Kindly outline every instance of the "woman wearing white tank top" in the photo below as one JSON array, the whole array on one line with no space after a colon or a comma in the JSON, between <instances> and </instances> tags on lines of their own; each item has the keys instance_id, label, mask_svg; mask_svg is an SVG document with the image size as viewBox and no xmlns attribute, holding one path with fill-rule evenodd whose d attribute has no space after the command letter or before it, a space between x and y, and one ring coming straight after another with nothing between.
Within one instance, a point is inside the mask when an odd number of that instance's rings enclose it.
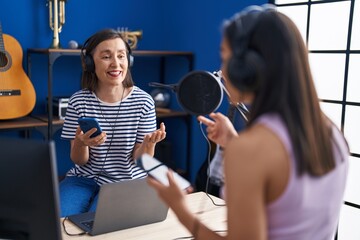
<instances>
[{"instance_id":1,"label":"woman wearing white tank top","mask_svg":"<svg viewBox=\"0 0 360 240\"><path fill-rule=\"evenodd\" d=\"M224 149L224 165L225 187L224 196L227 207L227 235L221 235L207 228L186 206L183 192L176 186L170 171L168 175L171 186L165 186L151 178L148 183L157 190L160 196L172 209L180 221L196 239L208 239L283 240L287 239L296 240L333 240L336 232L340 209L342 204L348 167L349 148L342 134L321 110L310 70L307 50L300 33L293 22L287 17L269 5L264 6L253 6L238 13L224 24L221 47L222 71L226 87L234 104L240 102L251 106L246 129L237 133L228 118L220 113L211 113L209 119L199 115L198 120L206 124L208 137Z\"/></svg>"}]
</instances>

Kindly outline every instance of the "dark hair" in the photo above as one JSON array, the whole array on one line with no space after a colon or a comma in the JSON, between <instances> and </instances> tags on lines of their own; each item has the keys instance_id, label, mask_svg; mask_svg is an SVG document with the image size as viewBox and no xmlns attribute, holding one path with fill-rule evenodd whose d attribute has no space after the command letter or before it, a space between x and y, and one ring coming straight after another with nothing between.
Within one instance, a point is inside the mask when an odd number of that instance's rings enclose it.
<instances>
[{"instance_id":1,"label":"dark hair","mask_svg":"<svg viewBox=\"0 0 360 240\"><path fill-rule=\"evenodd\" d=\"M266 113L276 113L280 115L285 123L289 132L297 164L297 171L300 175L306 172L315 176L320 176L335 168L335 161L332 150L332 132L330 126L331 121L322 113L309 65L308 52L301 35L294 23L285 15L274 10L258 12L252 28L247 34L248 40L244 51L250 49L260 55L265 65L262 74L262 83L254 90L255 98L252 104L248 125L253 124L258 117ZM227 39L233 52L237 44L244 44L235 42L236 32L243 30L236 28L236 18L224 25L224 38ZM233 85L237 86L236 80L228 79ZM253 13L239 15L244 18Z\"/></svg>"},{"instance_id":2,"label":"dark hair","mask_svg":"<svg viewBox=\"0 0 360 240\"><path fill-rule=\"evenodd\" d=\"M81 56L82 66L82 78L81 80L82 84L82 88L85 88L91 91L95 91L97 87L98 82L98 78L95 71L86 71L86 64L85 59L86 55L92 57L95 48L102 42L106 40L112 39L119 38L124 41L125 45L127 49L127 54L128 60L131 50L127 42L125 41L120 32L113 29L105 29L100 31L99 31L86 40L83 47ZM134 83L131 75L130 68L130 63L127 73L123 82L123 87L128 88L134 86Z\"/></svg>"}]
</instances>

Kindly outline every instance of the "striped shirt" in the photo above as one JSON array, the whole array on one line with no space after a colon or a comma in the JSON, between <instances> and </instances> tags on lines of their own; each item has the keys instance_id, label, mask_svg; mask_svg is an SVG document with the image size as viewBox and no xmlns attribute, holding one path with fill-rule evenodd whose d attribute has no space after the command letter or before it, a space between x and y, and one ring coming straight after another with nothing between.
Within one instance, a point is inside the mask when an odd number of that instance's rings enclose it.
<instances>
[{"instance_id":1,"label":"striped shirt","mask_svg":"<svg viewBox=\"0 0 360 240\"><path fill-rule=\"evenodd\" d=\"M156 130L156 119L154 102L150 95L139 88L134 86L129 95L120 102L112 103L107 103L98 99L94 93L85 89L74 93L69 100L64 124L61 135L61 139L74 140L78 125L77 120L82 117L88 117L97 119L102 129L108 135L105 143L95 147L89 147L89 161L83 166L76 165L68 171L67 176L76 176L95 179L99 185L106 183L116 182L126 180L142 178L147 174L135 165L132 156L135 144L143 141L145 135Z\"/></svg>"}]
</instances>

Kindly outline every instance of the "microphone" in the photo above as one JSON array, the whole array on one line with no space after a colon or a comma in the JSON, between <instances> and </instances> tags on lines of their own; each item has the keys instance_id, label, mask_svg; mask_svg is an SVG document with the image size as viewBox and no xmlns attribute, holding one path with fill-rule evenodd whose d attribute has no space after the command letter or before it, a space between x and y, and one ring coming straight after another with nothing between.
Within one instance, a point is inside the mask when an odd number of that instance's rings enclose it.
<instances>
[{"instance_id":1,"label":"microphone","mask_svg":"<svg viewBox=\"0 0 360 240\"><path fill-rule=\"evenodd\" d=\"M155 82L151 82L150 81L149 86L154 87L164 88L169 89L175 92L175 94L177 90L178 84L166 84Z\"/></svg>"},{"instance_id":2,"label":"microphone","mask_svg":"<svg viewBox=\"0 0 360 240\"><path fill-rule=\"evenodd\" d=\"M176 93L177 99L181 107L187 112L196 116L201 115L206 115L216 110L220 105L222 101L223 97L223 91L219 81L212 73L205 71L191 71L184 76L177 84L165 84L152 82L148 84L153 87L158 87L170 89Z\"/></svg>"},{"instance_id":3,"label":"microphone","mask_svg":"<svg viewBox=\"0 0 360 240\"><path fill-rule=\"evenodd\" d=\"M240 102L240 104L239 102L232 104L233 103L229 103L236 108L241 115L243 119L247 122L248 122L248 120L247 116L249 113L249 111L244 103ZM213 74L218 78L220 83L223 90L230 99L230 94L224 85L221 80L223 78L221 69L218 71L214 71Z\"/></svg>"},{"instance_id":4,"label":"microphone","mask_svg":"<svg viewBox=\"0 0 360 240\"><path fill-rule=\"evenodd\" d=\"M230 94L224 85L221 80L223 78L222 73L222 71L220 70L218 71L214 71L213 73L218 79L221 86L223 90L230 99Z\"/></svg>"}]
</instances>

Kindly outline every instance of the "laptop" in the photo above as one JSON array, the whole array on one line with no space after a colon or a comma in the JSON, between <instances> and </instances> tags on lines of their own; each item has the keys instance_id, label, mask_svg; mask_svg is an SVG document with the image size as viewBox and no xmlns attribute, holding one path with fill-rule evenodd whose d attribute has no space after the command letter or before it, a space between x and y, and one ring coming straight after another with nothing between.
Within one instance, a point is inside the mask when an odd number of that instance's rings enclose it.
<instances>
[{"instance_id":1,"label":"laptop","mask_svg":"<svg viewBox=\"0 0 360 240\"><path fill-rule=\"evenodd\" d=\"M97 235L120 230L158 222L165 220L168 212L168 206L164 204L158 196L156 191L148 185L145 178L141 179L128 180L115 183L103 184L100 189L96 212L88 212L69 216L68 219L80 228L90 235Z\"/></svg>"}]
</instances>

